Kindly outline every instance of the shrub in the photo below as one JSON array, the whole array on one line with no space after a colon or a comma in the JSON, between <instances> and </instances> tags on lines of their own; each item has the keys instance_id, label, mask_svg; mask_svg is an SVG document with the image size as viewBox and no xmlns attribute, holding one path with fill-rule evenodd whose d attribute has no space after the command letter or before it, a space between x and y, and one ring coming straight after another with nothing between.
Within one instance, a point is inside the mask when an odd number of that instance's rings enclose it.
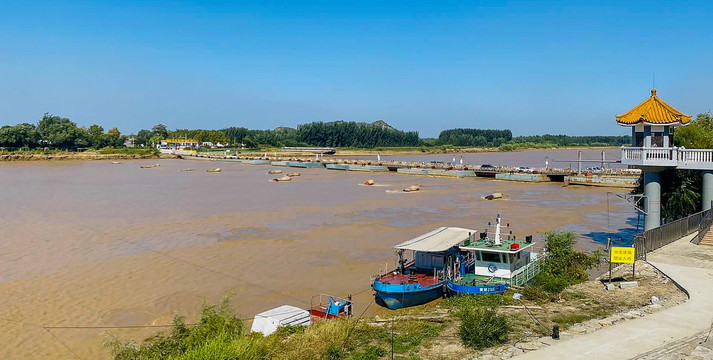
<instances>
[{"instance_id":1,"label":"shrub","mask_svg":"<svg viewBox=\"0 0 713 360\"><path fill-rule=\"evenodd\" d=\"M104 344L109 348L115 360L144 359L179 359L186 355L188 359L199 358L194 356L206 354L221 354L233 348L230 343L243 335L244 327L241 321L234 314L228 297L224 297L220 305L203 305L199 324L192 327L186 327L184 318L180 316L174 318L171 332L159 332L147 338L140 344L134 341L123 342L113 337Z\"/></svg>"},{"instance_id":2,"label":"shrub","mask_svg":"<svg viewBox=\"0 0 713 360\"><path fill-rule=\"evenodd\" d=\"M504 343L507 339L511 329L505 316L498 315L495 310L489 309L478 305L477 307L465 310L460 313L461 322L460 331L460 336L465 346L481 349Z\"/></svg>"},{"instance_id":3,"label":"shrub","mask_svg":"<svg viewBox=\"0 0 713 360\"><path fill-rule=\"evenodd\" d=\"M546 292L554 294L561 292L565 287L589 280L588 270L599 264L602 254L599 250L592 254L588 254L576 251L573 249L575 242L575 233L570 231L569 232L557 233L551 232L545 234L545 251L547 256L544 260L544 265L542 271L535 277L535 285Z\"/></svg>"}]
</instances>

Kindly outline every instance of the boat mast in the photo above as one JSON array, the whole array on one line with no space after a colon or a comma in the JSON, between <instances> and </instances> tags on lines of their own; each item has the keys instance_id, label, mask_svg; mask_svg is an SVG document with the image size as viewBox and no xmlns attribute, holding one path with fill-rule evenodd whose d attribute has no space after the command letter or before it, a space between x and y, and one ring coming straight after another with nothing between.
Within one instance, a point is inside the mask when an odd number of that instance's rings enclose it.
<instances>
[{"instance_id":1,"label":"boat mast","mask_svg":"<svg viewBox=\"0 0 713 360\"><path fill-rule=\"evenodd\" d=\"M500 237L501 231L501 221L500 214L497 214L496 223L496 232L495 236L494 245L497 246L501 245Z\"/></svg>"}]
</instances>

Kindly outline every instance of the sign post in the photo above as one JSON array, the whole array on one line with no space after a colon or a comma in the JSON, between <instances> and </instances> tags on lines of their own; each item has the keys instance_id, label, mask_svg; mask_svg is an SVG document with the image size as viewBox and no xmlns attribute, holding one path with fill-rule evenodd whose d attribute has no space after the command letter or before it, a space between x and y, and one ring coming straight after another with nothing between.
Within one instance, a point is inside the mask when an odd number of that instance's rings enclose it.
<instances>
[{"instance_id":1,"label":"sign post","mask_svg":"<svg viewBox=\"0 0 713 360\"><path fill-rule=\"evenodd\" d=\"M612 277L612 269L611 254L612 238L610 237L607 238L607 243L606 248L609 253L610 253L609 270L609 283L611 283Z\"/></svg>"},{"instance_id":2,"label":"sign post","mask_svg":"<svg viewBox=\"0 0 713 360\"><path fill-rule=\"evenodd\" d=\"M610 247L610 283L611 281L611 263L631 263L634 267L634 278L635 276L635 247Z\"/></svg>"}]
</instances>

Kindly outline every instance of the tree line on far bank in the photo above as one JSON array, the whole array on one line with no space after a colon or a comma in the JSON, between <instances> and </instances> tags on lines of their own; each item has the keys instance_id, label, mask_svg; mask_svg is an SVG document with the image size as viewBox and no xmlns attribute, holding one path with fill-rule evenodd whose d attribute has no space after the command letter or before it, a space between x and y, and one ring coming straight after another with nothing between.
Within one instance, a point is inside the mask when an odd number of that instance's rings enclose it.
<instances>
[{"instance_id":1,"label":"tree line on far bank","mask_svg":"<svg viewBox=\"0 0 713 360\"><path fill-rule=\"evenodd\" d=\"M118 128L112 128L105 132L102 126L94 124L87 128L78 126L68 118L52 115L45 113L37 124L23 123L12 126L3 126L0 130L0 147L11 149L29 149L42 148L63 149L121 147L125 144Z\"/></svg>"},{"instance_id":2,"label":"tree line on far bank","mask_svg":"<svg viewBox=\"0 0 713 360\"><path fill-rule=\"evenodd\" d=\"M105 131L101 125L78 126L68 118L47 114L36 124L25 123L0 127L0 148L12 150L30 150L38 148L60 149L65 150L112 148L122 148L128 137L136 147L154 147L166 138L193 139L202 144L221 144L229 146L249 148L300 146L369 148L386 147L418 147L422 148L441 147L498 147L502 150L515 150L521 148L569 146L601 146L626 144L630 142L630 136L587 136L543 135L514 137L509 129L450 129L442 131L437 138L420 138L418 132L395 129L383 121L368 123L343 121L325 122L313 122L300 125L296 128L280 127L273 130L259 130L242 127L230 127L218 130L198 129L183 129L169 130L165 124L158 124L150 129L143 129L134 135L122 135L116 127Z\"/></svg>"}]
</instances>

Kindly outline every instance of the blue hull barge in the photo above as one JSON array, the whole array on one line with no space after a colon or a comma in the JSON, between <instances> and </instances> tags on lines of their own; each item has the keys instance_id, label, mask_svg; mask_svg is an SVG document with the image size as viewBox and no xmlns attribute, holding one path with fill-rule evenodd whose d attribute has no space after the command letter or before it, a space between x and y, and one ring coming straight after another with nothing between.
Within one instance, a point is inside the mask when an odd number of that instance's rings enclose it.
<instances>
[{"instance_id":1,"label":"blue hull barge","mask_svg":"<svg viewBox=\"0 0 713 360\"><path fill-rule=\"evenodd\" d=\"M400 279L398 275L384 277L374 282L373 286L376 294L374 299L378 305L394 310L401 308L419 305L427 303L442 297L444 293L443 288L446 282L435 279L424 279L427 277L433 278L433 276L420 276L416 281L408 282L408 275ZM401 282L406 282L406 284L401 284Z\"/></svg>"},{"instance_id":2,"label":"blue hull barge","mask_svg":"<svg viewBox=\"0 0 713 360\"><path fill-rule=\"evenodd\" d=\"M486 281L482 281L475 279L468 281L467 276L457 281L449 280L447 286L450 293L454 295L479 294L498 293L502 293L506 291L509 286L505 283L500 284L488 285Z\"/></svg>"},{"instance_id":3,"label":"blue hull barge","mask_svg":"<svg viewBox=\"0 0 713 360\"><path fill-rule=\"evenodd\" d=\"M378 275L373 279L372 287L375 292L375 301L380 305L393 310L406 307L424 304L441 297L445 294L447 280L455 268L459 250L458 245L471 238L476 234L476 230L453 227L442 227L423 235L395 246L399 256L399 267L387 273ZM409 262L403 257L406 250L412 251L413 259Z\"/></svg>"}]
</instances>

